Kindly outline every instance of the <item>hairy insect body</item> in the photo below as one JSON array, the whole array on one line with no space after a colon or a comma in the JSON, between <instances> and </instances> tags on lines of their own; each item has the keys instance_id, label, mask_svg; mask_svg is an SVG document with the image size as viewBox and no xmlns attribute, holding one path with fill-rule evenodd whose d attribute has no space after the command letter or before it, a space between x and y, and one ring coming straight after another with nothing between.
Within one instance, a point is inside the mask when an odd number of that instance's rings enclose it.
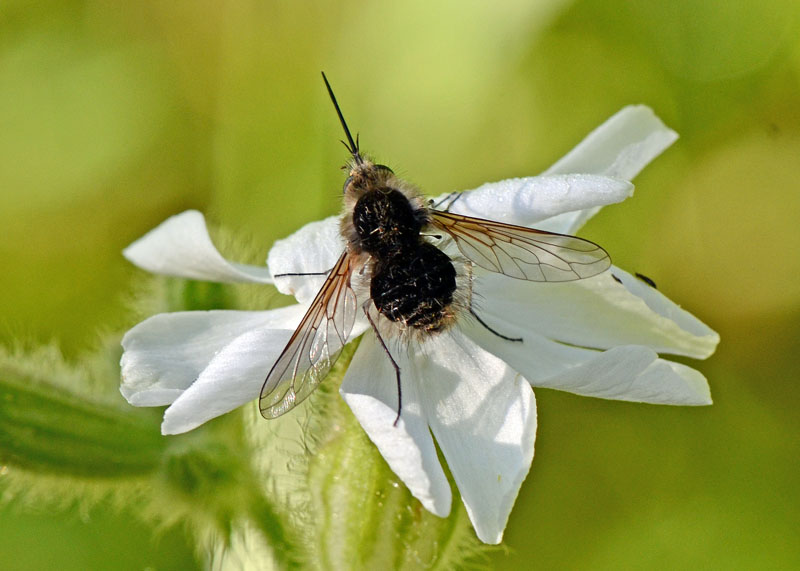
<instances>
[{"instance_id":1,"label":"hairy insect body","mask_svg":"<svg viewBox=\"0 0 800 571\"><path fill-rule=\"evenodd\" d=\"M416 212L408 198L400 191L389 188L381 188L364 193L356 203L353 213L353 223L360 240L360 247L367 252L379 259L389 258L407 250L416 248L419 244L421 227L424 221L423 211Z\"/></svg>"},{"instance_id":2,"label":"hairy insect body","mask_svg":"<svg viewBox=\"0 0 800 571\"><path fill-rule=\"evenodd\" d=\"M370 287L370 297L380 313L389 319L420 331L432 333L442 331L452 324L455 316L452 306L457 285L457 274L451 259L434 245L424 242L415 247L399 253L391 258L376 261Z\"/></svg>"},{"instance_id":3,"label":"hairy insect body","mask_svg":"<svg viewBox=\"0 0 800 571\"><path fill-rule=\"evenodd\" d=\"M371 257L367 263L371 264L370 298L381 315L405 328L432 333L444 330L454 322L455 314L452 306L457 285L457 273L451 259L435 246L425 241L420 232L430 221L428 210L413 190L395 183L394 176L387 167L376 165L364 159L362 163L353 165L345 193L355 200L351 216L347 217L343 231L355 253L366 252Z\"/></svg>"},{"instance_id":4,"label":"hairy insect body","mask_svg":"<svg viewBox=\"0 0 800 571\"><path fill-rule=\"evenodd\" d=\"M265 418L277 418L297 406L323 381L350 338L360 309L364 314L395 372L397 387L397 426L402 409L401 369L383 338L396 334L421 341L454 325L460 315L467 314L505 342L523 342L521 338L509 338L486 324L472 308L472 267L516 279L537 282L559 282L577 280L597 275L611 267L610 257L600 246L580 238L466 216L429 206L414 187L397 178L388 167L373 163L360 152L357 138L353 139L324 73L326 86L347 138L345 145L352 158L344 188L344 208L340 229L345 247L285 347L265 378L259 398L259 409Z\"/></svg>"}]
</instances>

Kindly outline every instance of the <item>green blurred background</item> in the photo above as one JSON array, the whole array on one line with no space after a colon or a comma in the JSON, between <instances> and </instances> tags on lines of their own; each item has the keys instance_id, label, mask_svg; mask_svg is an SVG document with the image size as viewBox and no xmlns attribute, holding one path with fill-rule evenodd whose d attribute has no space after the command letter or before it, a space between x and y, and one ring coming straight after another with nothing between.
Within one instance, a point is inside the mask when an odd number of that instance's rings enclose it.
<instances>
[{"instance_id":1,"label":"green blurred background","mask_svg":"<svg viewBox=\"0 0 800 571\"><path fill-rule=\"evenodd\" d=\"M605 245L619 266L651 276L663 292L721 332L718 354L698 366L710 380L715 406L696 410L601 401L538 390L540 425L536 459L508 524L505 549L493 553L489 565L499 569L800 568L798 451L800 271L800 5L794 0L453 2L262 1L124 2L5 0L0 9L0 341L56 342L70 358L80 358L102 331L120 330L133 322L125 307L137 274L120 255L121 248L170 215L191 207L203 210L210 219L264 246L304 223L338 211L345 153L338 141L342 135L318 73L326 70L352 128L361 134L362 147L433 195L513 176L536 174L558 158L592 129L627 103L646 103L682 135L680 140L638 178L636 198L605 210L581 234ZM100 507L87 512L60 515L0 510L0 555L3 569L183 569L197 566L179 530L154 536L131 516Z\"/></svg>"}]
</instances>

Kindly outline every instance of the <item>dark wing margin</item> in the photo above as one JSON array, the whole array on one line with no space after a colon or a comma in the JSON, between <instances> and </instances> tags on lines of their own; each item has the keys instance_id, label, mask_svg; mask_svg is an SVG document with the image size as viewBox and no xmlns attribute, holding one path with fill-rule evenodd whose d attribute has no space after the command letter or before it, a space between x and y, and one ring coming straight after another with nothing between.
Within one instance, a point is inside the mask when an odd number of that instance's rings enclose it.
<instances>
[{"instance_id":1,"label":"dark wing margin","mask_svg":"<svg viewBox=\"0 0 800 571\"><path fill-rule=\"evenodd\" d=\"M350 279L353 260L345 250L335 265L281 354L268 374L262 387L259 399L259 408L263 417L270 419L285 414L306 398L323 380L337 359L352 330L356 314L356 297L350 285Z\"/></svg>"},{"instance_id":2,"label":"dark wing margin","mask_svg":"<svg viewBox=\"0 0 800 571\"><path fill-rule=\"evenodd\" d=\"M517 279L542 282L557 282L572 281L590 277L601 273L610 267L611 262L609 254L597 244L581 238L476 218L431 209L431 224L451 235L462 254L479 267Z\"/></svg>"}]
</instances>

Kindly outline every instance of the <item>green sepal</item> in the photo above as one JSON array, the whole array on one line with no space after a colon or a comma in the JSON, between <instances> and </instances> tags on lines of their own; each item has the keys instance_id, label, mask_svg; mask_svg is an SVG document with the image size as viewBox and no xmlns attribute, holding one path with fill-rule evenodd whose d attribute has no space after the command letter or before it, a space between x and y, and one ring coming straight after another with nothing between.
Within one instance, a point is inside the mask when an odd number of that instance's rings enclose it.
<instances>
[{"instance_id":1,"label":"green sepal","mask_svg":"<svg viewBox=\"0 0 800 571\"><path fill-rule=\"evenodd\" d=\"M175 278L167 278L165 296L167 303L168 311L216 310L221 309L232 309L236 307L236 296L232 285L219 283Z\"/></svg>"},{"instance_id":2,"label":"green sepal","mask_svg":"<svg viewBox=\"0 0 800 571\"><path fill-rule=\"evenodd\" d=\"M310 513L309 518L314 527L314 540L310 546L315 567L327 569L387 569L400 570L423 569L453 569L475 564L483 553L451 478L451 489L454 497L453 508L448 518L440 518L427 511L392 471L338 393L338 388L354 349L349 347L345 360L325 383L325 400L318 426L311 423L313 445L310 451L307 465Z\"/></svg>"}]
</instances>

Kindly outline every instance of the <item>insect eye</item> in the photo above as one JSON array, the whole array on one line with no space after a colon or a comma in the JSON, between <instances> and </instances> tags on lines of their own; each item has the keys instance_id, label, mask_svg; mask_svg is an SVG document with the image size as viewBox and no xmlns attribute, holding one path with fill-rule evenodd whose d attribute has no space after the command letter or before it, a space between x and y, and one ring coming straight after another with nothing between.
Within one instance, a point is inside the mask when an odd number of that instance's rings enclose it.
<instances>
[{"instance_id":1,"label":"insect eye","mask_svg":"<svg viewBox=\"0 0 800 571\"><path fill-rule=\"evenodd\" d=\"M352 183L353 179L353 176L348 176L348 177L345 181L343 187L343 193L344 195L347 191L348 186Z\"/></svg>"},{"instance_id":2,"label":"insect eye","mask_svg":"<svg viewBox=\"0 0 800 571\"><path fill-rule=\"evenodd\" d=\"M387 166L380 164L376 164L375 167L376 169L386 171L391 174L394 174L393 170Z\"/></svg>"}]
</instances>

